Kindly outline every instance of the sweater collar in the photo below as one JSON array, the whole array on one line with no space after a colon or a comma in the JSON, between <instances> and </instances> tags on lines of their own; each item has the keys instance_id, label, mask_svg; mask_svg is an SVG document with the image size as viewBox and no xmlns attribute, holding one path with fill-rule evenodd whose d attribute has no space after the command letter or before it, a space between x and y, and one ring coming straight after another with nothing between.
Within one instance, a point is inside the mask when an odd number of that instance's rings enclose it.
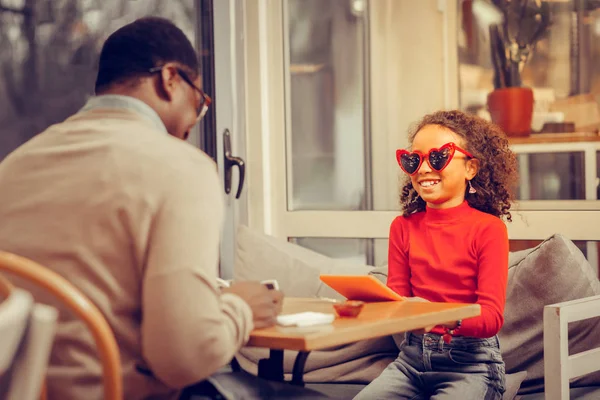
<instances>
[{"instance_id":1,"label":"sweater collar","mask_svg":"<svg viewBox=\"0 0 600 400\"><path fill-rule=\"evenodd\" d=\"M121 95L114 95L110 94L91 97L80 111L83 112L98 109L117 109L133 111L149 120L160 132L168 133L164 124L154 109L144 102L133 97Z\"/></svg>"},{"instance_id":2,"label":"sweater collar","mask_svg":"<svg viewBox=\"0 0 600 400\"><path fill-rule=\"evenodd\" d=\"M466 200L464 202L457 206L450 208L443 209L431 208L428 206L426 206L426 219L433 222L442 222L459 220L465 217L472 211L472 207L468 203Z\"/></svg>"}]
</instances>

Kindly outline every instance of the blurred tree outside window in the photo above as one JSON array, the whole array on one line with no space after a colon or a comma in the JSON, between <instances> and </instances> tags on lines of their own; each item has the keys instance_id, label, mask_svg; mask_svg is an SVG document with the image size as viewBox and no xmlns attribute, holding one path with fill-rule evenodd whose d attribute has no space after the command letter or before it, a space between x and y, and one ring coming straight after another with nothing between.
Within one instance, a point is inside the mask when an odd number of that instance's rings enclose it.
<instances>
[{"instance_id":1,"label":"blurred tree outside window","mask_svg":"<svg viewBox=\"0 0 600 400\"><path fill-rule=\"evenodd\" d=\"M0 160L17 147L52 124L60 122L81 108L89 96L93 95L99 53L103 43L110 33L127 23L146 15L162 16L173 20L193 42L195 29L195 12L193 0L63 0L0 0Z\"/></svg>"}]
</instances>

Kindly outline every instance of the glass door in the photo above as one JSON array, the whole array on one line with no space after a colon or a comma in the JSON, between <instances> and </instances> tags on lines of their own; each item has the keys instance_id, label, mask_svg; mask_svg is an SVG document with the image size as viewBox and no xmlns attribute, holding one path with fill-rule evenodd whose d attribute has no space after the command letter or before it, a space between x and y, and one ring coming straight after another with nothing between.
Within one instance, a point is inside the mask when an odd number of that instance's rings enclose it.
<instances>
[{"instance_id":1,"label":"glass door","mask_svg":"<svg viewBox=\"0 0 600 400\"><path fill-rule=\"evenodd\" d=\"M199 12L206 24L201 28L202 46L200 53L203 59L203 78L212 88L213 103L212 112L204 123L202 131L202 141L208 149L214 151L213 157L217 162L224 190L223 194L226 207L226 211L222 237L220 273L223 278L229 279L233 277L233 269L235 249L235 234L238 223L246 221L246 196L244 188L245 174L245 144L244 125L245 107L244 88L245 80L243 59L244 55L243 20L244 0L200 0Z\"/></svg>"}]
</instances>

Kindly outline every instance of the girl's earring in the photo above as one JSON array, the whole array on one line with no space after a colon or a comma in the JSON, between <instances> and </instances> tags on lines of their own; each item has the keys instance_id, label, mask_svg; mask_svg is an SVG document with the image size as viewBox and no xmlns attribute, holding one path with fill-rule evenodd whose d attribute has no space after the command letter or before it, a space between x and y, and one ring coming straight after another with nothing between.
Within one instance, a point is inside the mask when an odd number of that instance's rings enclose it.
<instances>
[{"instance_id":1,"label":"girl's earring","mask_svg":"<svg viewBox=\"0 0 600 400\"><path fill-rule=\"evenodd\" d=\"M472 185L471 181L467 181L469 182L469 189L468 193L471 194L475 194L477 191Z\"/></svg>"}]
</instances>

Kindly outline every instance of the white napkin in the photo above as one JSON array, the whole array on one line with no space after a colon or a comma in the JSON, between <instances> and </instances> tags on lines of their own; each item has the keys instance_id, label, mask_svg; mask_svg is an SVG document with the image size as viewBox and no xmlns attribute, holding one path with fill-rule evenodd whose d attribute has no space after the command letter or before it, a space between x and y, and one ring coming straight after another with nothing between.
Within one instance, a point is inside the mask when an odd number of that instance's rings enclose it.
<instances>
[{"instance_id":1,"label":"white napkin","mask_svg":"<svg viewBox=\"0 0 600 400\"><path fill-rule=\"evenodd\" d=\"M317 312L301 312L301 313L282 315L277 316L277 324L284 326L294 326L303 327L327 324L331 324L335 318L334 314L323 313Z\"/></svg>"}]
</instances>

